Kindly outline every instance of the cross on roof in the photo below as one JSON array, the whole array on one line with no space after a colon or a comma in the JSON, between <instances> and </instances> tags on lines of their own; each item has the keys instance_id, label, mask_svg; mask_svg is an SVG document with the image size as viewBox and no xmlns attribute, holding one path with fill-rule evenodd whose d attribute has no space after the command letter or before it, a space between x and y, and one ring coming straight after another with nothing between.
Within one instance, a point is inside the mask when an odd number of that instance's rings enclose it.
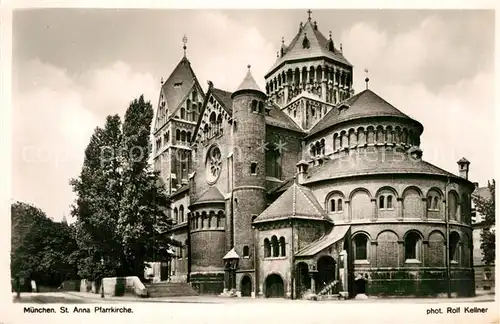
<instances>
[{"instance_id":1,"label":"cross on roof","mask_svg":"<svg viewBox=\"0 0 500 324\"><path fill-rule=\"evenodd\" d=\"M311 20L311 16L312 12L310 9L307 11L308 15L308 20Z\"/></svg>"},{"instance_id":2,"label":"cross on roof","mask_svg":"<svg viewBox=\"0 0 500 324\"><path fill-rule=\"evenodd\" d=\"M182 40L184 45L183 48L184 52L184 56L186 56L186 52L187 46L186 46L188 39L186 35L185 34Z\"/></svg>"}]
</instances>

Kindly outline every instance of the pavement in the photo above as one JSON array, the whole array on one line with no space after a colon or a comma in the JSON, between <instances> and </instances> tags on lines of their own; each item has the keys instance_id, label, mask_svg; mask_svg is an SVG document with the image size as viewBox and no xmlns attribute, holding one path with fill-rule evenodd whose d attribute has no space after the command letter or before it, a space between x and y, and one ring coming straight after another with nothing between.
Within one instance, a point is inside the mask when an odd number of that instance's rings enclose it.
<instances>
[{"instance_id":1,"label":"pavement","mask_svg":"<svg viewBox=\"0 0 500 324\"><path fill-rule=\"evenodd\" d=\"M58 303L62 304L67 303L73 304L80 303L129 303L133 302L174 303L214 303L218 304L235 303L268 303L266 302L295 303L299 302L306 303L386 303L409 303L407 302L423 304L450 302L454 303L491 302L495 301L495 295L490 293L478 293L476 297L458 298L411 298L407 297L397 298L379 298L369 297L365 299L333 300L322 300L318 301L300 300L294 300L278 298L248 298L224 297L212 295L173 297L142 298L132 295L119 297L111 296L100 297L100 294L96 294L87 292L48 292L44 293L21 293L21 299L16 299L13 293L13 301L16 303Z\"/></svg>"}]
</instances>

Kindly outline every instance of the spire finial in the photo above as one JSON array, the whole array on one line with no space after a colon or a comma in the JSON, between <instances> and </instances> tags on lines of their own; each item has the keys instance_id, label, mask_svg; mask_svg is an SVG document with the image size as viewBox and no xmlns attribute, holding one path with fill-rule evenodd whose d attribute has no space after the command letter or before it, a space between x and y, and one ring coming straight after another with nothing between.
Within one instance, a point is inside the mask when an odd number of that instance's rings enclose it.
<instances>
[{"instance_id":1,"label":"spire finial","mask_svg":"<svg viewBox=\"0 0 500 324\"><path fill-rule=\"evenodd\" d=\"M249 64L248 63L247 67L250 72L251 65Z\"/></svg>"},{"instance_id":2,"label":"spire finial","mask_svg":"<svg viewBox=\"0 0 500 324\"><path fill-rule=\"evenodd\" d=\"M342 54L343 50L342 43L340 43L340 51Z\"/></svg>"},{"instance_id":3,"label":"spire finial","mask_svg":"<svg viewBox=\"0 0 500 324\"><path fill-rule=\"evenodd\" d=\"M308 20L310 21L311 20L311 16L312 12L310 9L307 11L308 15Z\"/></svg>"},{"instance_id":4,"label":"spire finial","mask_svg":"<svg viewBox=\"0 0 500 324\"><path fill-rule=\"evenodd\" d=\"M284 37L283 35L281 40L283 45L284 45Z\"/></svg>"},{"instance_id":5,"label":"spire finial","mask_svg":"<svg viewBox=\"0 0 500 324\"><path fill-rule=\"evenodd\" d=\"M184 45L183 47L184 53L184 57L186 57L186 52L187 46L186 46L188 39L186 35L184 35L182 40Z\"/></svg>"},{"instance_id":6,"label":"spire finial","mask_svg":"<svg viewBox=\"0 0 500 324\"><path fill-rule=\"evenodd\" d=\"M368 69L363 70L365 71L366 78L365 76L366 89L368 89L369 82L368 71L369 73Z\"/></svg>"},{"instance_id":7,"label":"spire finial","mask_svg":"<svg viewBox=\"0 0 500 324\"><path fill-rule=\"evenodd\" d=\"M330 40L332 37L332 33L333 32L329 31L329 36Z\"/></svg>"},{"instance_id":8,"label":"spire finial","mask_svg":"<svg viewBox=\"0 0 500 324\"><path fill-rule=\"evenodd\" d=\"M160 81L163 86L164 81L163 77L162 76Z\"/></svg>"}]
</instances>

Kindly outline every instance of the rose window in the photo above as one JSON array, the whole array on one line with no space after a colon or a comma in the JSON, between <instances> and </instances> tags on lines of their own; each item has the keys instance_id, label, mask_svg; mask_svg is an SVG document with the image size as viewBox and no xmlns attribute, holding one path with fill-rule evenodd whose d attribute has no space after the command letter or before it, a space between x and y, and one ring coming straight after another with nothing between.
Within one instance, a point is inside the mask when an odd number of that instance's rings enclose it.
<instances>
[{"instance_id":1,"label":"rose window","mask_svg":"<svg viewBox=\"0 0 500 324\"><path fill-rule=\"evenodd\" d=\"M207 183L212 184L216 182L220 174L221 170L221 152L219 148L220 147L214 146L208 151L206 161L206 173Z\"/></svg>"}]
</instances>

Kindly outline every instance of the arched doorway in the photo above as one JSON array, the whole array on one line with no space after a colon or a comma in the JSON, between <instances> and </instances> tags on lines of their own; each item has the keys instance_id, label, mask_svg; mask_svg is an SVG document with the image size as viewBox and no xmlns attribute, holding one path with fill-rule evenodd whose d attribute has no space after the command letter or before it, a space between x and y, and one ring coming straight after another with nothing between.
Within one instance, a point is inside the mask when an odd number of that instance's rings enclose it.
<instances>
[{"instance_id":1,"label":"arched doorway","mask_svg":"<svg viewBox=\"0 0 500 324\"><path fill-rule=\"evenodd\" d=\"M251 278L247 275L246 275L242 278L241 283L241 293L242 297L249 297L251 296L252 288L252 283Z\"/></svg>"},{"instance_id":2,"label":"arched doorway","mask_svg":"<svg viewBox=\"0 0 500 324\"><path fill-rule=\"evenodd\" d=\"M266 279L265 283L266 289L265 296L268 298L275 298L284 297L284 283L282 277L277 274L270 274Z\"/></svg>"},{"instance_id":3,"label":"arched doorway","mask_svg":"<svg viewBox=\"0 0 500 324\"><path fill-rule=\"evenodd\" d=\"M335 262L333 258L329 256L322 256L317 263L317 271L318 269L316 284L316 293L320 292L324 287L335 279Z\"/></svg>"},{"instance_id":4,"label":"arched doorway","mask_svg":"<svg viewBox=\"0 0 500 324\"><path fill-rule=\"evenodd\" d=\"M311 288L311 279L309 275L309 267L306 263L302 262L301 262L296 265L297 280L297 287L296 285L297 291L297 296L300 297L305 292L309 289Z\"/></svg>"},{"instance_id":5,"label":"arched doorway","mask_svg":"<svg viewBox=\"0 0 500 324\"><path fill-rule=\"evenodd\" d=\"M366 294L366 280L362 277L355 279L355 294Z\"/></svg>"}]
</instances>

